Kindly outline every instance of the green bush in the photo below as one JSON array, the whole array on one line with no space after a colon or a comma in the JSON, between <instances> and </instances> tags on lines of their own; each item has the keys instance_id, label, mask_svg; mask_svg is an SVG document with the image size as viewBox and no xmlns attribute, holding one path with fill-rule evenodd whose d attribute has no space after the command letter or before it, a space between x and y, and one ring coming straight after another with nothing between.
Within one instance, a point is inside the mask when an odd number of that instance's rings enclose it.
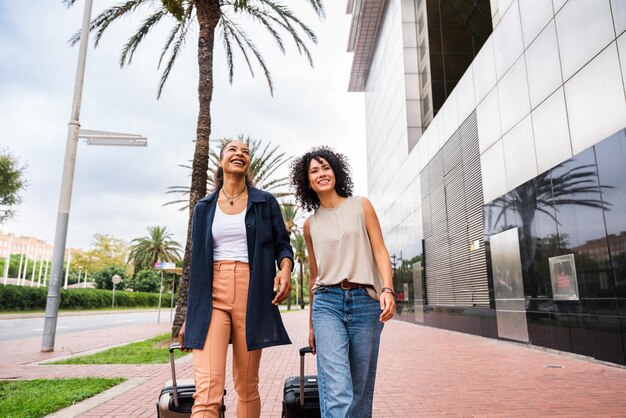
<instances>
[{"instance_id":1,"label":"green bush","mask_svg":"<svg viewBox=\"0 0 626 418\"><path fill-rule=\"evenodd\" d=\"M126 273L123 267L117 266L108 266L96 272L91 278L95 283L97 289L105 289L112 290L113 287L112 278L115 274L119 275L121 279L122 279L120 283L116 284L116 290L120 290L126 288L127 284Z\"/></svg>"},{"instance_id":2,"label":"green bush","mask_svg":"<svg viewBox=\"0 0 626 418\"><path fill-rule=\"evenodd\" d=\"M0 284L0 311L18 311L45 310L47 295L47 288L25 287L10 285L4 286ZM94 309L111 307L112 297L112 291L96 289L61 289L60 309ZM115 307L158 307L159 293L130 292L115 290ZM163 306L169 306L170 294L163 293Z\"/></svg>"},{"instance_id":3,"label":"green bush","mask_svg":"<svg viewBox=\"0 0 626 418\"><path fill-rule=\"evenodd\" d=\"M153 270L146 269L140 271L135 274L131 281L129 285L134 291L143 292L158 292L160 284L160 275Z\"/></svg>"}]
</instances>

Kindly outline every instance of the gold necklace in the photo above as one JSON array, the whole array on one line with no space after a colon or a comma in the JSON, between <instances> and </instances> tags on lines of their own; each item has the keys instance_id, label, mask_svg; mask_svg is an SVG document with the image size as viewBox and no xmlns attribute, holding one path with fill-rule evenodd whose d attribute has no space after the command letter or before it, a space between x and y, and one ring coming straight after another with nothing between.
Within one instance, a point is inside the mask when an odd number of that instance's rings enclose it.
<instances>
[{"instance_id":1,"label":"gold necklace","mask_svg":"<svg viewBox=\"0 0 626 418\"><path fill-rule=\"evenodd\" d=\"M231 206L234 205L234 200L242 194L247 188L247 186L244 186L244 187L241 192L240 192L232 197L228 196L223 187L221 190L224 195L228 200L228 201Z\"/></svg>"}]
</instances>

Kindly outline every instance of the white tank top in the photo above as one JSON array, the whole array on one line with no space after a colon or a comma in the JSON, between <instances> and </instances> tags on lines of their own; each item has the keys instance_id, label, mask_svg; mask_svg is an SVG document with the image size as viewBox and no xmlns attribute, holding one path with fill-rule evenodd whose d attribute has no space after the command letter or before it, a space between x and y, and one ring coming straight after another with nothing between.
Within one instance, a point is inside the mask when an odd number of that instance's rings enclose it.
<instances>
[{"instance_id":1,"label":"white tank top","mask_svg":"<svg viewBox=\"0 0 626 418\"><path fill-rule=\"evenodd\" d=\"M223 213L218 203L216 203L216 209L212 227L214 261L239 261L248 263L248 251L247 238L245 224L245 210L238 214L230 215Z\"/></svg>"}]
</instances>

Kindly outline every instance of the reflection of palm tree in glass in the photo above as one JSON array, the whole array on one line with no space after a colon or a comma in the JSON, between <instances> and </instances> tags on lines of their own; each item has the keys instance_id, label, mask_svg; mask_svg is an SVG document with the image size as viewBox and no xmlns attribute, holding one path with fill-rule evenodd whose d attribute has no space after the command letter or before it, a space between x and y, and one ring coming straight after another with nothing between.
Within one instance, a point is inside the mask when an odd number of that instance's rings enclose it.
<instances>
[{"instance_id":1,"label":"reflection of palm tree in glass","mask_svg":"<svg viewBox=\"0 0 626 418\"><path fill-rule=\"evenodd\" d=\"M559 210L559 206L574 205L609 210L611 204L600 200L600 190L614 187L599 185L598 176L594 165L584 165L573 168L559 175L554 174L566 163L562 163L554 168L525 183L485 206L500 209L494 222L488 219L491 224L497 225L506 213L512 211L518 214L521 224L521 251L525 256L522 261L522 267L525 274L532 266L538 251L538 237L532 234L532 226L538 212L548 216L559 224L556 214Z\"/></svg>"},{"instance_id":2,"label":"reflection of palm tree in glass","mask_svg":"<svg viewBox=\"0 0 626 418\"><path fill-rule=\"evenodd\" d=\"M422 257L421 255L417 255L409 259L397 258L400 263L400 267L396 269L396 282L395 284L397 293L404 292L404 283L408 284L409 291L414 291L413 287L413 264L421 262ZM409 294L403 294L403 299L397 301L397 307L398 313L402 313L402 310L405 309L412 312L414 308L413 304L410 300Z\"/></svg>"}]
</instances>

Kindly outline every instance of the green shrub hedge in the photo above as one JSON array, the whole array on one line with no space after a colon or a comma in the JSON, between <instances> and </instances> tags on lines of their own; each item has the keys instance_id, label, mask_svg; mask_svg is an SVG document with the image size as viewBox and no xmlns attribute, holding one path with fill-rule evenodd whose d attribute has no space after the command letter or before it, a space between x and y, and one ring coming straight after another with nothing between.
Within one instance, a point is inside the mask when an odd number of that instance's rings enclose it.
<instances>
[{"instance_id":1,"label":"green shrub hedge","mask_svg":"<svg viewBox=\"0 0 626 418\"><path fill-rule=\"evenodd\" d=\"M0 284L0 311L18 311L45 310L47 295L47 288L25 287L10 285L4 286ZM96 289L61 289L60 309L94 309L111 307L112 291ZM131 292L116 290L115 295L115 307L158 307L159 293ZM163 292L162 306L169 306L171 295Z\"/></svg>"}]
</instances>

